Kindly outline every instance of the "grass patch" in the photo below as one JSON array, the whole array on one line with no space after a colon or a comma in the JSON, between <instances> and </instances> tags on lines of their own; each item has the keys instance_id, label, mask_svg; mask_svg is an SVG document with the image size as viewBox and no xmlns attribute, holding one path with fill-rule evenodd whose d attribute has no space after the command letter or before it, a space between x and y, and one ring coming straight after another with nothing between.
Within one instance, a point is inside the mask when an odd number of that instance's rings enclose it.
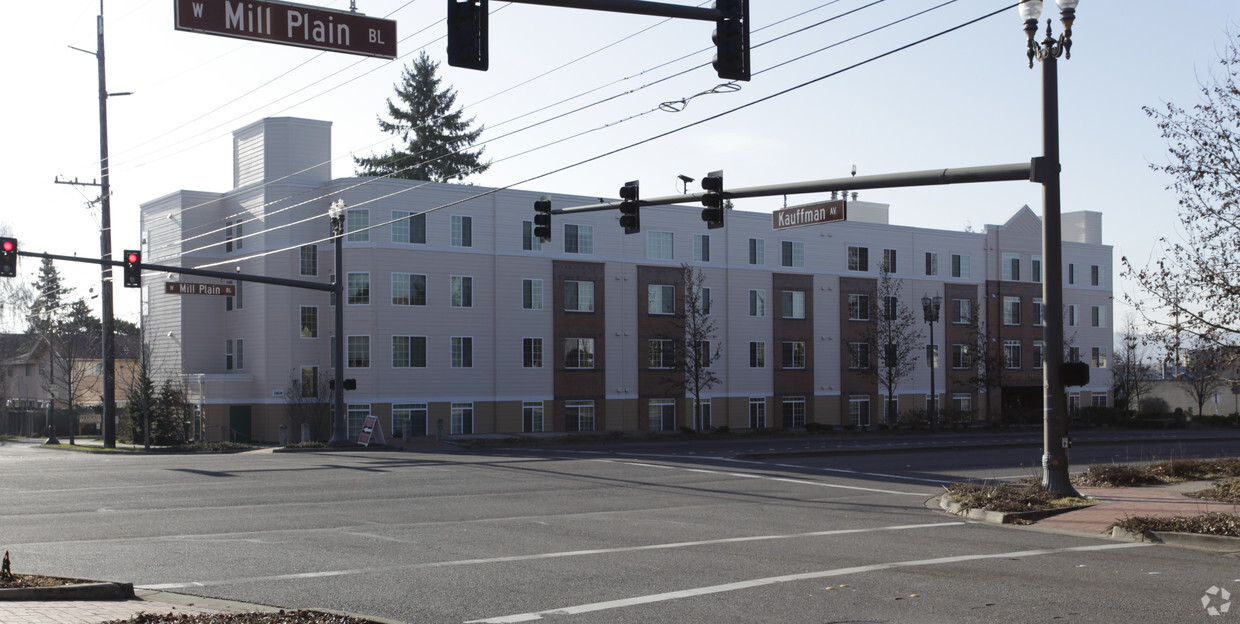
<instances>
[{"instance_id":1,"label":"grass patch","mask_svg":"<svg viewBox=\"0 0 1240 624\"><path fill-rule=\"evenodd\" d=\"M1095 499L1072 497L1059 497L1049 492L1039 483L1019 483L1001 482L979 483L958 483L949 485L946 493L965 510L978 509L1000 512L1017 512L1036 511L1096 503Z\"/></svg>"},{"instance_id":2,"label":"grass patch","mask_svg":"<svg viewBox=\"0 0 1240 624\"><path fill-rule=\"evenodd\" d=\"M1210 512L1193 516L1175 516L1169 517L1151 516L1126 517L1112 525L1136 534L1143 535L1153 531L1191 533L1233 537L1240 537L1240 515L1233 513Z\"/></svg>"},{"instance_id":3,"label":"grass patch","mask_svg":"<svg viewBox=\"0 0 1240 624\"><path fill-rule=\"evenodd\" d=\"M1175 483L1192 480L1222 479L1240 476L1240 458L1223 458L1219 459L1181 459L1142 464L1122 465L1118 464L1090 466L1085 472L1072 478L1074 485L1088 487L1129 487Z\"/></svg>"}]
</instances>

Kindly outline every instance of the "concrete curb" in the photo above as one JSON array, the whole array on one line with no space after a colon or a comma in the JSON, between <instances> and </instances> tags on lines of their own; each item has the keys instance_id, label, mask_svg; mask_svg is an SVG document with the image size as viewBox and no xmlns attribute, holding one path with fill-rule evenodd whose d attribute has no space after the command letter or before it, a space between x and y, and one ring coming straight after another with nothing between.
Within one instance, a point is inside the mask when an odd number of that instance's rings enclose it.
<instances>
[{"instance_id":1,"label":"concrete curb","mask_svg":"<svg viewBox=\"0 0 1240 624\"><path fill-rule=\"evenodd\" d=\"M0 601L54 601L87 600L95 601L102 600L127 600L135 597L133 583L95 582L59 586L24 588L8 588L0 589Z\"/></svg>"},{"instance_id":2,"label":"concrete curb","mask_svg":"<svg viewBox=\"0 0 1240 624\"><path fill-rule=\"evenodd\" d=\"M1203 534L1157 531L1152 531L1144 534L1131 532L1119 527L1112 527L1111 536L1116 539L1121 539L1127 541L1147 541L1153 543L1219 553L1240 553L1240 538L1234 537Z\"/></svg>"},{"instance_id":3,"label":"concrete curb","mask_svg":"<svg viewBox=\"0 0 1240 624\"><path fill-rule=\"evenodd\" d=\"M1027 521L1031 522L1074 510L1086 508L1093 505L1082 505L1024 512L1002 512L979 509L965 509L958 503L945 495L938 497L940 507L946 512L973 520L994 524L1014 524Z\"/></svg>"}]
</instances>

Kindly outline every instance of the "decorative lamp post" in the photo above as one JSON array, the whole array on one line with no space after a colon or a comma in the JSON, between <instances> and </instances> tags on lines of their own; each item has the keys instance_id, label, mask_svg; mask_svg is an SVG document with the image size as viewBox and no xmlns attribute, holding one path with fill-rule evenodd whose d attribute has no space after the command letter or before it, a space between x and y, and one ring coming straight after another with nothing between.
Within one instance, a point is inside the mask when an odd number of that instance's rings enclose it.
<instances>
[{"instance_id":1,"label":"decorative lamp post","mask_svg":"<svg viewBox=\"0 0 1240 624\"><path fill-rule=\"evenodd\" d=\"M334 329L336 344L332 365L335 369L334 378L334 416L332 420L332 433L328 443L331 447L348 444L347 416L344 404L344 351L347 347L343 329L344 290L343 285L344 281L342 255L343 240L345 233L345 215L347 207L342 199L331 203L328 213L334 245L334 272L335 277L333 294L335 298L334 315Z\"/></svg>"},{"instance_id":2,"label":"decorative lamp post","mask_svg":"<svg viewBox=\"0 0 1240 624\"><path fill-rule=\"evenodd\" d=\"M1042 0L1026 0L1017 7L1027 35L1027 54L1031 69L1036 58L1042 66L1043 156L1034 159L1032 179L1043 184L1044 205L1042 250L1044 266L1043 297L1048 314L1044 317L1044 340L1047 356L1044 362L1044 424L1043 485L1050 492L1066 496L1077 495L1068 474L1066 400L1061 372L1064 354L1063 323L1062 250L1057 73L1057 59L1062 56L1070 58L1071 32L1078 0L1055 0L1061 12L1063 34L1057 39L1052 35L1051 20L1047 20L1046 36L1041 42L1037 41L1038 22L1043 4Z\"/></svg>"},{"instance_id":3,"label":"decorative lamp post","mask_svg":"<svg viewBox=\"0 0 1240 624\"><path fill-rule=\"evenodd\" d=\"M937 354L935 348L933 329L934 325L939 319L942 297L937 295L932 298L927 293L921 300L923 306L924 318L929 326L930 346L927 355L927 360L930 371L930 406L928 412L929 421L932 428L937 428L938 399L935 387L936 367Z\"/></svg>"}]
</instances>

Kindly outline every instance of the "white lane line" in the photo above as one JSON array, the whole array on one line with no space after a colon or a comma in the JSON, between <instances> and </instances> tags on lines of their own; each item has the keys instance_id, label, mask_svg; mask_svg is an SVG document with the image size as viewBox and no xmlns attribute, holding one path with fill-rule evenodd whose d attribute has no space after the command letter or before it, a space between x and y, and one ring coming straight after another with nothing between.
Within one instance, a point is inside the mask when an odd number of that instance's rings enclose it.
<instances>
[{"instance_id":1,"label":"white lane line","mask_svg":"<svg viewBox=\"0 0 1240 624\"><path fill-rule=\"evenodd\" d=\"M720 593L749 589L761 586L894 569L947 564L988 559L1023 557L1029 557L1070 552L1092 551L1150 546L1150 543L1132 542L1134 543L1107 544L1090 546L969 555L886 563L763 578L704 587L573 606L556 609L469 621L465 624L501 624L541 620L544 616L573 615Z\"/></svg>"},{"instance_id":2,"label":"white lane line","mask_svg":"<svg viewBox=\"0 0 1240 624\"><path fill-rule=\"evenodd\" d=\"M689 472L721 475L742 478L783 482L801 485L889 494L925 497L927 492L910 492L820 482L801 479L787 478L745 473L740 473L694 468L682 468L675 466L659 465L608 459L596 459L591 461L622 464L641 467L650 467L668 469L674 469Z\"/></svg>"},{"instance_id":3,"label":"white lane line","mask_svg":"<svg viewBox=\"0 0 1240 624\"><path fill-rule=\"evenodd\" d=\"M701 546L775 540L821 537L867 533L964 526L965 522L946 522L830 530L789 534L776 534L657 544L638 546L558 552L500 557L431 562L406 565L303 573L232 579L216 581L187 582L137 586L141 589L160 590L240 584L268 581L314 578L373 573L384 573L396 570L412 570L514 562L584 556L673 549Z\"/></svg>"}]
</instances>

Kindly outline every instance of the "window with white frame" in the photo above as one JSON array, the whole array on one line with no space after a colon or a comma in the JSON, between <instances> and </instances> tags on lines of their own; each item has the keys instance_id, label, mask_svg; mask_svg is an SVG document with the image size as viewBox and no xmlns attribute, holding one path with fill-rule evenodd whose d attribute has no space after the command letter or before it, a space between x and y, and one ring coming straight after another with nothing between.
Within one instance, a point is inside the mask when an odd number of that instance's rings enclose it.
<instances>
[{"instance_id":1,"label":"window with white frame","mask_svg":"<svg viewBox=\"0 0 1240 624\"><path fill-rule=\"evenodd\" d=\"M427 367L426 352L427 337L423 336L392 336L392 368L423 368Z\"/></svg>"},{"instance_id":2,"label":"window with white frame","mask_svg":"<svg viewBox=\"0 0 1240 624\"><path fill-rule=\"evenodd\" d=\"M301 327L300 334L301 338L318 338L318 310L316 306L301 306L300 311L300 323Z\"/></svg>"},{"instance_id":3,"label":"window with white frame","mask_svg":"<svg viewBox=\"0 0 1240 624\"><path fill-rule=\"evenodd\" d=\"M866 321L870 320L870 299L868 294L848 294L848 320L853 321Z\"/></svg>"},{"instance_id":4,"label":"window with white frame","mask_svg":"<svg viewBox=\"0 0 1240 624\"><path fill-rule=\"evenodd\" d=\"M1031 258L1031 280L1036 283L1042 283L1042 257L1039 255L1033 255Z\"/></svg>"},{"instance_id":5,"label":"window with white frame","mask_svg":"<svg viewBox=\"0 0 1240 624\"><path fill-rule=\"evenodd\" d=\"M765 290L749 290L749 315L752 317L765 317Z\"/></svg>"},{"instance_id":6,"label":"window with white frame","mask_svg":"<svg viewBox=\"0 0 1240 624\"><path fill-rule=\"evenodd\" d=\"M710 288L698 286L694 288L695 306L699 313L706 315L710 315L712 301Z\"/></svg>"},{"instance_id":7,"label":"window with white frame","mask_svg":"<svg viewBox=\"0 0 1240 624\"><path fill-rule=\"evenodd\" d=\"M472 217L461 215L452 215L450 225L451 246L458 247L472 247Z\"/></svg>"},{"instance_id":8,"label":"window with white frame","mask_svg":"<svg viewBox=\"0 0 1240 624\"><path fill-rule=\"evenodd\" d=\"M1020 325L1021 318L1020 301L1020 297L1009 297L1005 296L1003 299L1003 319L1004 325Z\"/></svg>"},{"instance_id":9,"label":"window with white frame","mask_svg":"<svg viewBox=\"0 0 1240 624\"><path fill-rule=\"evenodd\" d=\"M805 291L790 291L786 290L782 292L782 317L786 319L805 319Z\"/></svg>"},{"instance_id":10,"label":"window with white frame","mask_svg":"<svg viewBox=\"0 0 1240 624\"><path fill-rule=\"evenodd\" d=\"M925 252L925 275L930 276L938 276L938 256L937 252Z\"/></svg>"},{"instance_id":11,"label":"window with white frame","mask_svg":"<svg viewBox=\"0 0 1240 624\"><path fill-rule=\"evenodd\" d=\"M591 281L564 281L564 288L565 292L564 303L565 311L574 312L594 312L594 283Z\"/></svg>"},{"instance_id":12,"label":"window with white frame","mask_svg":"<svg viewBox=\"0 0 1240 624\"><path fill-rule=\"evenodd\" d=\"M465 337L457 336L451 338L451 368L472 368L472 337Z\"/></svg>"},{"instance_id":13,"label":"window with white frame","mask_svg":"<svg viewBox=\"0 0 1240 624\"><path fill-rule=\"evenodd\" d=\"M954 324L969 324L972 320L972 301L969 299L953 299L951 304L952 310L951 322Z\"/></svg>"},{"instance_id":14,"label":"window with white frame","mask_svg":"<svg viewBox=\"0 0 1240 624\"><path fill-rule=\"evenodd\" d=\"M1102 306L1091 306L1091 327L1106 327L1106 317L1105 308Z\"/></svg>"},{"instance_id":15,"label":"window with white frame","mask_svg":"<svg viewBox=\"0 0 1240 624\"><path fill-rule=\"evenodd\" d=\"M392 243L409 244L426 244L426 214L414 214L409 211L392 211L391 238Z\"/></svg>"},{"instance_id":16,"label":"window with white frame","mask_svg":"<svg viewBox=\"0 0 1240 624\"><path fill-rule=\"evenodd\" d=\"M370 336L347 336L347 348L346 355L348 368L370 368Z\"/></svg>"},{"instance_id":17,"label":"window with white frame","mask_svg":"<svg viewBox=\"0 0 1240 624\"><path fill-rule=\"evenodd\" d=\"M1094 392L1091 397L1091 406L1103 408L1107 407L1107 395L1104 393L1098 393Z\"/></svg>"},{"instance_id":18,"label":"window with white frame","mask_svg":"<svg viewBox=\"0 0 1240 624\"><path fill-rule=\"evenodd\" d=\"M804 242L798 241L781 241L781 266L786 267L804 267Z\"/></svg>"},{"instance_id":19,"label":"window with white frame","mask_svg":"<svg viewBox=\"0 0 1240 624\"><path fill-rule=\"evenodd\" d=\"M542 251L542 239L534 235L534 225L533 221L522 221L522 251Z\"/></svg>"},{"instance_id":20,"label":"window with white frame","mask_svg":"<svg viewBox=\"0 0 1240 624\"><path fill-rule=\"evenodd\" d=\"M312 244L301 246L299 252L299 274L303 276L316 276L318 268L318 252L317 245Z\"/></svg>"},{"instance_id":21,"label":"window with white frame","mask_svg":"<svg viewBox=\"0 0 1240 624\"><path fill-rule=\"evenodd\" d=\"M665 398L658 399L650 399L648 404L649 424L649 430L653 431L670 430L675 428L675 399Z\"/></svg>"},{"instance_id":22,"label":"window with white frame","mask_svg":"<svg viewBox=\"0 0 1240 624\"><path fill-rule=\"evenodd\" d=\"M352 305L369 305L370 301L370 273L347 273L347 304Z\"/></svg>"},{"instance_id":23,"label":"window with white frame","mask_svg":"<svg viewBox=\"0 0 1240 624\"><path fill-rule=\"evenodd\" d=\"M890 274L897 274L897 249L883 249L883 270Z\"/></svg>"},{"instance_id":24,"label":"window with white frame","mask_svg":"<svg viewBox=\"0 0 1240 624\"><path fill-rule=\"evenodd\" d=\"M530 433L544 431L544 407L542 401L523 401L522 405L523 427L523 432Z\"/></svg>"},{"instance_id":25,"label":"window with white frame","mask_svg":"<svg viewBox=\"0 0 1240 624\"><path fill-rule=\"evenodd\" d=\"M782 354L781 363L783 369L804 369L806 360L806 343L803 341L786 341L782 343Z\"/></svg>"},{"instance_id":26,"label":"window with white frame","mask_svg":"<svg viewBox=\"0 0 1240 624\"><path fill-rule=\"evenodd\" d=\"M1076 346L1069 346L1068 349L1068 362L1073 362L1073 363L1081 361L1080 352L1080 347Z\"/></svg>"},{"instance_id":27,"label":"window with white frame","mask_svg":"<svg viewBox=\"0 0 1240 624\"><path fill-rule=\"evenodd\" d=\"M1069 285L1074 285L1078 283L1078 269L1077 264L1073 263L1068 263L1067 268L1067 279Z\"/></svg>"},{"instance_id":28,"label":"window with white frame","mask_svg":"<svg viewBox=\"0 0 1240 624\"><path fill-rule=\"evenodd\" d=\"M468 434L473 433L473 428L474 408L473 403L459 402L454 402L450 404L451 434L455 435Z\"/></svg>"},{"instance_id":29,"label":"window with white frame","mask_svg":"<svg viewBox=\"0 0 1240 624\"><path fill-rule=\"evenodd\" d=\"M1092 347L1092 365L1096 368L1107 368L1107 352L1105 347Z\"/></svg>"},{"instance_id":30,"label":"window with white frame","mask_svg":"<svg viewBox=\"0 0 1240 624\"><path fill-rule=\"evenodd\" d=\"M763 265L765 261L764 258L764 239L754 238L748 239L748 257L750 265Z\"/></svg>"},{"instance_id":31,"label":"window with white frame","mask_svg":"<svg viewBox=\"0 0 1240 624\"><path fill-rule=\"evenodd\" d=\"M715 359L712 349L712 341L706 340L696 342L695 346L697 364L702 368L711 368Z\"/></svg>"},{"instance_id":32,"label":"window with white frame","mask_svg":"<svg viewBox=\"0 0 1240 624\"><path fill-rule=\"evenodd\" d=\"M586 225L564 224L564 253L593 255L593 230L592 226Z\"/></svg>"},{"instance_id":33,"label":"window with white frame","mask_svg":"<svg viewBox=\"0 0 1240 624\"><path fill-rule=\"evenodd\" d=\"M351 209L346 212L346 241L351 242L366 242L370 240L370 226L369 211L365 209Z\"/></svg>"},{"instance_id":34,"label":"window with white frame","mask_svg":"<svg viewBox=\"0 0 1240 624\"><path fill-rule=\"evenodd\" d=\"M523 368L543 368L543 339L540 337L528 337L523 339Z\"/></svg>"},{"instance_id":35,"label":"window with white frame","mask_svg":"<svg viewBox=\"0 0 1240 624\"><path fill-rule=\"evenodd\" d=\"M1021 344L1019 340L1005 340L1004 345L1004 367L1011 369L1015 369L1020 368L1021 360Z\"/></svg>"},{"instance_id":36,"label":"window with white frame","mask_svg":"<svg viewBox=\"0 0 1240 624\"><path fill-rule=\"evenodd\" d=\"M676 308L675 287L670 285L658 285L652 284L648 286L648 314L655 315L670 315L675 314Z\"/></svg>"},{"instance_id":37,"label":"window with white frame","mask_svg":"<svg viewBox=\"0 0 1240 624\"><path fill-rule=\"evenodd\" d=\"M234 358L234 345L233 340L227 339L225 342L225 347L224 351L225 355L225 370L233 370L235 365Z\"/></svg>"},{"instance_id":38,"label":"window with white frame","mask_svg":"<svg viewBox=\"0 0 1240 624\"><path fill-rule=\"evenodd\" d=\"M1020 255L1015 253L1002 253L1002 279L1006 281L1020 281Z\"/></svg>"},{"instance_id":39,"label":"window with white frame","mask_svg":"<svg viewBox=\"0 0 1240 624\"><path fill-rule=\"evenodd\" d=\"M1032 324L1035 326L1042 326L1044 322L1044 306L1041 298L1034 298L1032 303L1033 307L1033 315Z\"/></svg>"},{"instance_id":40,"label":"window with white frame","mask_svg":"<svg viewBox=\"0 0 1240 624\"><path fill-rule=\"evenodd\" d=\"M851 271L868 271L868 248L857 246L847 246L847 269Z\"/></svg>"},{"instance_id":41,"label":"window with white frame","mask_svg":"<svg viewBox=\"0 0 1240 624\"><path fill-rule=\"evenodd\" d=\"M710 262L710 236L706 234L695 234L693 238L693 259L697 262Z\"/></svg>"},{"instance_id":42,"label":"window with white frame","mask_svg":"<svg viewBox=\"0 0 1240 624\"><path fill-rule=\"evenodd\" d=\"M1078 304L1068 304L1067 309L1068 325L1074 327L1079 326L1079 321Z\"/></svg>"},{"instance_id":43,"label":"window with white frame","mask_svg":"<svg viewBox=\"0 0 1240 624\"><path fill-rule=\"evenodd\" d=\"M849 396L849 421L851 425L859 427L868 427L870 424L870 400L869 396L857 395Z\"/></svg>"},{"instance_id":44,"label":"window with white frame","mask_svg":"<svg viewBox=\"0 0 1240 624\"><path fill-rule=\"evenodd\" d=\"M897 320L899 311L899 302L898 297L892 296L882 296L883 312L883 319L891 321Z\"/></svg>"},{"instance_id":45,"label":"window with white frame","mask_svg":"<svg viewBox=\"0 0 1240 624\"><path fill-rule=\"evenodd\" d=\"M543 280L526 278L522 280L522 309L529 310L541 310L543 307Z\"/></svg>"},{"instance_id":46,"label":"window with white frame","mask_svg":"<svg viewBox=\"0 0 1240 624\"><path fill-rule=\"evenodd\" d=\"M1108 274L1107 267L1100 265L1091 265L1091 270L1090 285L1095 286L1105 286L1107 283L1107 278Z\"/></svg>"},{"instance_id":47,"label":"window with white frame","mask_svg":"<svg viewBox=\"0 0 1240 624\"><path fill-rule=\"evenodd\" d=\"M871 367L870 344L866 342L848 342L848 368L852 370L866 370Z\"/></svg>"},{"instance_id":48,"label":"window with white frame","mask_svg":"<svg viewBox=\"0 0 1240 624\"><path fill-rule=\"evenodd\" d=\"M958 278L970 278L970 255L952 253L951 256L951 277Z\"/></svg>"},{"instance_id":49,"label":"window with white frame","mask_svg":"<svg viewBox=\"0 0 1240 624\"><path fill-rule=\"evenodd\" d=\"M593 400L566 400L564 403L566 431L572 432L577 431L593 431L595 427L595 406Z\"/></svg>"},{"instance_id":50,"label":"window with white frame","mask_svg":"<svg viewBox=\"0 0 1240 624\"><path fill-rule=\"evenodd\" d=\"M648 341L648 367L651 369L669 369L674 368L676 364L675 357L675 343L669 339L652 339Z\"/></svg>"},{"instance_id":51,"label":"window with white frame","mask_svg":"<svg viewBox=\"0 0 1240 624\"><path fill-rule=\"evenodd\" d=\"M765 368L765 341L751 341L749 344L749 366L752 368Z\"/></svg>"},{"instance_id":52,"label":"window with white frame","mask_svg":"<svg viewBox=\"0 0 1240 624\"><path fill-rule=\"evenodd\" d=\"M450 276L450 303L451 307L466 308L472 307L472 277L468 276Z\"/></svg>"},{"instance_id":53,"label":"window with white frame","mask_svg":"<svg viewBox=\"0 0 1240 624\"><path fill-rule=\"evenodd\" d=\"M972 349L972 345L964 343L956 343L952 345L952 365L953 369L966 369L971 368L973 364Z\"/></svg>"},{"instance_id":54,"label":"window with white frame","mask_svg":"<svg viewBox=\"0 0 1240 624\"><path fill-rule=\"evenodd\" d=\"M767 427L766 412L766 398L751 398L748 403L749 407L749 426L753 429L763 429Z\"/></svg>"},{"instance_id":55,"label":"window with white frame","mask_svg":"<svg viewBox=\"0 0 1240 624\"><path fill-rule=\"evenodd\" d=\"M674 259L674 234L671 232L659 231L649 231L647 245L647 259L657 259L670 260Z\"/></svg>"},{"instance_id":56,"label":"window with white frame","mask_svg":"<svg viewBox=\"0 0 1240 624\"><path fill-rule=\"evenodd\" d=\"M371 406L368 404L348 404L346 407L346 414L348 433L348 439L356 439L360 436L365 421L371 414Z\"/></svg>"},{"instance_id":57,"label":"window with white frame","mask_svg":"<svg viewBox=\"0 0 1240 624\"><path fill-rule=\"evenodd\" d=\"M303 398L317 398L319 395L319 370L317 366L302 366L300 369L300 396Z\"/></svg>"},{"instance_id":58,"label":"window with white frame","mask_svg":"<svg viewBox=\"0 0 1240 624\"><path fill-rule=\"evenodd\" d=\"M972 396L968 394L953 394L952 399L953 409L958 416L965 417L971 417L972 411Z\"/></svg>"},{"instance_id":59,"label":"window with white frame","mask_svg":"<svg viewBox=\"0 0 1240 624\"><path fill-rule=\"evenodd\" d=\"M403 306L426 306L426 276L422 274L398 273L393 273L391 285L392 295L392 305Z\"/></svg>"},{"instance_id":60,"label":"window with white frame","mask_svg":"<svg viewBox=\"0 0 1240 624\"><path fill-rule=\"evenodd\" d=\"M1033 344L1033 368L1038 369L1043 368L1044 362L1044 341L1035 341Z\"/></svg>"},{"instance_id":61,"label":"window with white frame","mask_svg":"<svg viewBox=\"0 0 1240 624\"><path fill-rule=\"evenodd\" d=\"M803 396L785 397L782 402L783 414L783 423L785 428L797 428L804 427L806 423L806 402Z\"/></svg>"},{"instance_id":62,"label":"window with white frame","mask_svg":"<svg viewBox=\"0 0 1240 624\"><path fill-rule=\"evenodd\" d=\"M564 367L570 369L594 369L595 355L595 343L593 338L565 338L564 343Z\"/></svg>"},{"instance_id":63,"label":"window with white frame","mask_svg":"<svg viewBox=\"0 0 1240 624\"><path fill-rule=\"evenodd\" d=\"M406 425L411 436L425 436L427 432L428 408L427 403L394 403L392 407L392 429L394 438L403 437Z\"/></svg>"}]
</instances>

